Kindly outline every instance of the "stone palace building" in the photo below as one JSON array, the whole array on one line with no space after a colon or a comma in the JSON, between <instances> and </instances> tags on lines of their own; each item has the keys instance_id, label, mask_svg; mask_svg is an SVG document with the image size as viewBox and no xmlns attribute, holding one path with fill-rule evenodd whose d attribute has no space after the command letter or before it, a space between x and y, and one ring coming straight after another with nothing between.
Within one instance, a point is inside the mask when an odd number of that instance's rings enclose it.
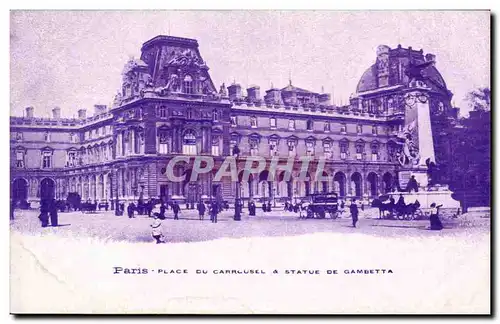
<instances>
[{"instance_id":1,"label":"stone palace building","mask_svg":"<svg viewBox=\"0 0 500 324\"><path fill-rule=\"evenodd\" d=\"M449 154L449 138L445 130L456 118L458 109L451 106L452 94L435 66L435 56L411 48L379 46L373 63L362 76L347 105L340 106L332 105L330 95L307 90L290 83L283 88L273 88L263 91L257 85L244 89L238 84L215 86L210 76L208 67L203 60L196 40L169 36L157 36L143 44L140 59L131 59L124 67L122 89L115 97L113 106L95 105L91 117L84 108L78 111L78 118L60 118L60 108L53 108L53 118L37 118L33 107L26 108L24 116L10 118L11 144L11 197L35 203L44 198L65 199L69 192L79 193L83 199L102 202L125 201L154 197L191 202L212 196L233 202L238 188L242 199L299 199L315 192L336 192L342 197L371 198L392 190L401 165L398 160L401 149L400 133L404 124L404 105L403 92L410 81L406 72L410 63L431 63L422 71L426 84L431 88L429 100L437 162L445 167ZM180 183L170 182L165 175L167 162L175 155L209 155L214 157L217 165L227 156L232 154L234 145L240 149L239 159L249 156L296 158L303 156L323 157L327 160L324 172L327 181L297 181L298 167L294 170L290 181L286 181L283 172L268 182L266 169L237 185L228 179L215 183L212 173L200 175L201 179L195 183L187 181ZM177 163L175 174L190 174L189 168Z\"/></svg>"}]
</instances>

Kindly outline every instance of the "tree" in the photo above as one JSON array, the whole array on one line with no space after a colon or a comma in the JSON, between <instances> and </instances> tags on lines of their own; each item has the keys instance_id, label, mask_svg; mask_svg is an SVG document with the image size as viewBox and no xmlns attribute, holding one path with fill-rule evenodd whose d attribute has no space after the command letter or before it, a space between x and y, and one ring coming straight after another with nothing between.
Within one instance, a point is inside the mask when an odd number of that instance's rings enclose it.
<instances>
[{"instance_id":1,"label":"tree","mask_svg":"<svg viewBox=\"0 0 500 324\"><path fill-rule=\"evenodd\" d=\"M466 95L466 100L469 102L469 106L473 108L474 111L490 111L491 97L491 95L490 88L486 87L482 88L478 88L471 91Z\"/></svg>"}]
</instances>

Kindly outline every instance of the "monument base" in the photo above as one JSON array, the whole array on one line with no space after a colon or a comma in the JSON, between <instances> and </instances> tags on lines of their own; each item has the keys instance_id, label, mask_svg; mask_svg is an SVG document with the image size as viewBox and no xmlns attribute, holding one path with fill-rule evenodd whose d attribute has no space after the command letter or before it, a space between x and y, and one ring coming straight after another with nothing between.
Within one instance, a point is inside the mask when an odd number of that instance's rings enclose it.
<instances>
[{"instance_id":1,"label":"monument base","mask_svg":"<svg viewBox=\"0 0 500 324\"><path fill-rule=\"evenodd\" d=\"M400 195L403 195L405 203L408 204L413 203L417 200L419 201L421 208L430 208L431 203L436 203L436 205L442 205L443 208L460 208L460 202L452 198L452 193L447 186L441 186L437 185L437 186L432 187L428 190L408 193L409 192L395 192L389 193L389 196L393 197L396 202L398 201Z\"/></svg>"}]
</instances>

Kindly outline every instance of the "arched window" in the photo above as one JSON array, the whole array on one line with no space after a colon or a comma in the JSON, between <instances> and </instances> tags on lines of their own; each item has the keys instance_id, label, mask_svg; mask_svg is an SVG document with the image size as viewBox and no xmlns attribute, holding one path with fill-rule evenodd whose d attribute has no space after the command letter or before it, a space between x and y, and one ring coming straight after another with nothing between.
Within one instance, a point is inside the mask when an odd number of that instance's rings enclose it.
<instances>
[{"instance_id":1,"label":"arched window","mask_svg":"<svg viewBox=\"0 0 500 324\"><path fill-rule=\"evenodd\" d=\"M191 76L190 75L186 75L184 78L183 83L184 93L191 94L193 93L193 80Z\"/></svg>"},{"instance_id":2,"label":"arched window","mask_svg":"<svg viewBox=\"0 0 500 324\"><path fill-rule=\"evenodd\" d=\"M160 129L158 132L158 152L161 154L168 154L168 131L165 129Z\"/></svg>"},{"instance_id":3,"label":"arched window","mask_svg":"<svg viewBox=\"0 0 500 324\"><path fill-rule=\"evenodd\" d=\"M195 131L189 130L185 132L183 139L183 154L188 155L196 155L197 153L196 136L194 132Z\"/></svg>"},{"instance_id":4,"label":"arched window","mask_svg":"<svg viewBox=\"0 0 500 324\"><path fill-rule=\"evenodd\" d=\"M51 168L53 167L52 163L52 159L53 151L50 149L44 149L42 152L42 168Z\"/></svg>"}]
</instances>

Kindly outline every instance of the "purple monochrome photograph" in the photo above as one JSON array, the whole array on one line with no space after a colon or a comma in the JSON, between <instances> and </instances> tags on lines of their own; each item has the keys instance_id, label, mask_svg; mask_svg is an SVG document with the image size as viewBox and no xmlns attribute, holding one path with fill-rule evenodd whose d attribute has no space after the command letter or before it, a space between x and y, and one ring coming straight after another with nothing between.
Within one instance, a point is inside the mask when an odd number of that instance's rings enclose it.
<instances>
[{"instance_id":1,"label":"purple monochrome photograph","mask_svg":"<svg viewBox=\"0 0 500 324\"><path fill-rule=\"evenodd\" d=\"M12 314L349 314L420 315L491 314L491 176L490 11L29 11L15 10L10 12L10 310Z\"/></svg>"}]
</instances>

